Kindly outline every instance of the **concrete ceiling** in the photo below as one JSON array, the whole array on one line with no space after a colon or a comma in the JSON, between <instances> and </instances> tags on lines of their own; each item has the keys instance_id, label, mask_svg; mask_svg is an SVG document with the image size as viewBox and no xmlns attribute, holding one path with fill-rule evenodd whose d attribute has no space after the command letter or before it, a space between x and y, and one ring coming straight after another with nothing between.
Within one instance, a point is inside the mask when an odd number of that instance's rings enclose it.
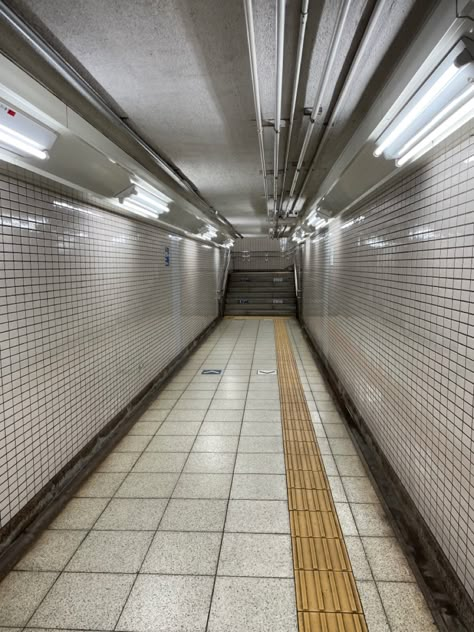
<instances>
[{"instance_id":1,"label":"concrete ceiling","mask_svg":"<svg viewBox=\"0 0 474 632\"><path fill-rule=\"evenodd\" d=\"M197 187L204 198L246 235L268 234L269 225L258 147L243 0L62 0L10 0L9 5L19 13L57 49L159 153L169 158ZM424 18L425 0L384 0L384 13L364 61L363 68L340 111L337 126L330 130L329 138L309 182L306 198L312 195L367 110L368 105L402 55L410 37ZM288 190L308 120L302 110L313 105L339 5L338 0L310 0L307 31L297 106L297 115L290 153L290 172L285 184ZM263 119L272 120L275 113L275 0L254 0L255 34ZM327 120L374 5L374 0L353 0L349 23L337 56L333 75L323 100L321 122ZM300 0L288 0L286 10L285 53L282 112L283 120L289 117L299 21ZM267 168L273 169L273 128L265 127L265 153ZM305 164L308 168L324 126L320 124L309 147ZM283 165L287 128L282 129L280 166Z\"/></svg>"}]
</instances>

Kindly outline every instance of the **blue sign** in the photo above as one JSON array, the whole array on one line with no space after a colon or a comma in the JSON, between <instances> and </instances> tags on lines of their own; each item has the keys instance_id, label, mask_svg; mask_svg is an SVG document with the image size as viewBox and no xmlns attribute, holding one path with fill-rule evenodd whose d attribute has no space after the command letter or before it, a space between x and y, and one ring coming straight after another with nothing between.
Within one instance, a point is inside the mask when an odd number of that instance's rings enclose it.
<instances>
[{"instance_id":1,"label":"blue sign","mask_svg":"<svg viewBox=\"0 0 474 632\"><path fill-rule=\"evenodd\" d=\"M221 369L204 369L206 370L202 370L202 374L205 375L219 375L223 372L222 371Z\"/></svg>"},{"instance_id":2,"label":"blue sign","mask_svg":"<svg viewBox=\"0 0 474 632\"><path fill-rule=\"evenodd\" d=\"M165 267L169 267L170 265L170 252L169 247L165 247Z\"/></svg>"}]
</instances>

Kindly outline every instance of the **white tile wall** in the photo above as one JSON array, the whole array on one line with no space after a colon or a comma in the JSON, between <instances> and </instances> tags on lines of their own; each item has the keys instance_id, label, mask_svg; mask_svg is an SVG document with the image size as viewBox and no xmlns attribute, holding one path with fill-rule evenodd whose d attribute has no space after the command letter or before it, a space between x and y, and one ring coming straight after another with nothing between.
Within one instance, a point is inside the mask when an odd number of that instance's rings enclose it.
<instances>
[{"instance_id":1,"label":"white tile wall","mask_svg":"<svg viewBox=\"0 0 474 632\"><path fill-rule=\"evenodd\" d=\"M287 240L271 239L269 237L237 239L232 250L232 269L249 271L252 270L284 270L293 264L293 252L287 246Z\"/></svg>"},{"instance_id":2,"label":"white tile wall","mask_svg":"<svg viewBox=\"0 0 474 632\"><path fill-rule=\"evenodd\" d=\"M172 237L162 230L100 210L74 196L65 197L37 184L37 176L24 181L2 168L0 175L0 527L4 526L52 477L188 344L217 316L217 280L222 253L217 249L189 240ZM170 265L165 265L165 248L170 250Z\"/></svg>"},{"instance_id":3,"label":"white tile wall","mask_svg":"<svg viewBox=\"0 0 474 632\"><path fill-rule=\"evenodd\" d=\"M474 598L474 434L473 411L474 360L474 127L463 130L435 150L428 163L402 173L383 190L345 217L333 220L325 233L305 244L303 255L303 316L318 344L350 395L468 591Z\"/></svg>"}]
</instances>

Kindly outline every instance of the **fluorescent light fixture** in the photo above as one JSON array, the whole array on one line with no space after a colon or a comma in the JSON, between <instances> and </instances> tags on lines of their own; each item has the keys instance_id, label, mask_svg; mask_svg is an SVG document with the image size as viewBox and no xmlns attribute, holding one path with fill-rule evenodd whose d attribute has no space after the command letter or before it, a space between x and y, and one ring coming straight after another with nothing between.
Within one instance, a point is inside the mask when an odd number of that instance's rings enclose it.
<instances>
[{"instance_id":1,"label":"fluorescent light fixture","mask_svg":"<svg viewBox=\"0 0 474 632\"><path fill-rule=\"evenodd\" d=\"M396 141L401 135L416 119L426 108L430 106L439 94L444 88L459 71L455 64L451 64L448 68L421 99L412 107L398 124L378 146L374 152L374 156L378 157L384 152L386 148Z\"/></svg>"},{"instance_id":2,"label":"fluorescent light fixture","mask_svg":"<svg viewBox=\"0 0 474 632\"><path fill-rule=\"evenodd\" d=\"M361 215L348 221L341 225L341 230L344 230L351 227L355 224L357 224L365 220L365 216Z\"/></svg>"},{"instance_id":3,"label":"fluorescent light fixture","mask_svg":"<svg viewBox=\"0 0 474 632\"><path fill-rule=\"evenodd\" d=\"M379 158L382 154L389 159L395 159L397 166L402 166L417 159L449 135L458 129L474 116L472 105L474 97L474 42L467 38L462 38L451 50L444 59L395 117L377 141L377 146L373 155Z\"/></svg>"},{"instance_id":4,"label":"fluorescent light fixture","mask_svg":"<svg viewBox=\"0 0 474 632\"><path fill-rule=\"evenodd\" d=\"M474 96L474 85L472 85L464 91L464 92L445 107L426 125L405 144L398 152L400 156L404 155L412 147L417 144L417 142L429 133L434 128L445 119L446 119L449 114L465 103L468 98Z\"/></svg>"},{"instance_id":5,"label":"fluorescent light fixture","mask_svg":"<svg viewBox=\"0 0 474 632\"><path fill-rule=\"evenodd\" d=\"M396 161L396 165L400 167L411 161L416 160L457 130L474 117L474 98L472 98L452 114L430 133L426 136L418 143L405 153Z\"/></svg>"},{"instance_id":6,"label":"fluorescent light fixture","mask_svg":"<svg viewBox=\"0 0 474 632\"><path fill-rule=\"evenodd\" d=\"M49 156L48 152L37 143L31 139L24 136L23 135L0 124L0 145L3 145L15 152L20 152L39 159L44 160L48 158Z\"/></svg>"},{"instance_id":7,"label":"fluorescent light fixture","mask_svg":"<svg viewBox=\"0 0 474 632\"><path fill-rule=\"evenodd\" d=\"M309 233L307 233L300 225L293 234L291 240L299 244L301 243L308 237Z\"/></svg>"},{"instance_id":8,"label":"fluorescent light fixture","mask_svg":"<svg viewBox=\"0 0 474 632\"><path fill-rule=\"evenodd\" d=\"M327 220L320 218L318 222L314 225L314 229L316 230L325 226L328 224Z\"/></svg>"},{"instance_id":9,"label":"fluorescent light fixture","mask_svg":"<svg viewBox=\"0 0 474 632\"><path fill-rule=\"evenodd\" d=\"M123 202L123 207L137 215L151 219L157 219L160 214L150 210L148 210L138 205L128 201Z\"/></svg>"},{"instance_id":10,"label":"fluorescent light fixture","mask_svg":"<svg viewBox=\"0 0 474 632\"><path fill-rule=\"evenodd\" d=\"M128 210L138 215L152 219L157 219L161 214L170 212L168 206L171 201L171 199L156 189L147 188L135 182L118 196L119 202Z\"/></svg>"},{"instance_id":11,"label":"fluorescent light fixture","mask_svg":"<svg viewBox=\"0 0 474 632\"><path fill-rule=\"evenodd\" d=\"M318 214L319 208L318 206L317 208L313 209L306 219L306 224L310 225L308 226L313 226L318 222L320 218Z\"/></svg>"},{"instance_id":12,"label":"fluorescent light fixture","mask_svg":"<svg viewBox=\"0 0 474 632\"><path fill-rule=\"evenodd\" d=\"M216 237L217 237L218 233L218 231L213 227L209 225L205 226L200 232L197 233L197 236L202 239L210 241Z\"/></svg>"},{"instance_id":13,"label":"fluorescent light fixture","mask_svg":"<svg viewBox=\"0 0 474 632\"><path fill-rule=\"evenodd\" d=\"M4 148L21 156L36 158L40 160L45 160L49 158L49 151L54 144L57 138L57 134L9 105L0 101L0 147Z\"/></svg>"}]
</instances>

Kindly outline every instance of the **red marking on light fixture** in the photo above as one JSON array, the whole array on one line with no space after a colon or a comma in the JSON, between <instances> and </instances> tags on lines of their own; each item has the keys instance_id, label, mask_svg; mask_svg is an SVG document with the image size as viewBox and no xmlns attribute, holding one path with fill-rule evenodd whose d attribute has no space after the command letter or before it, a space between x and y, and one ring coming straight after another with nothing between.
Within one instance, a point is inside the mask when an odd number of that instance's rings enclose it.
<instances>
[{"instance_id":1,"label":"red marking on light fixture","mask_svg":"<svg viewBox=\"0 0 474 632\"><path fill-rule=\"evenodd\" d=\"M12 109L8 109L7 112L7 114L13 117L16 115L16 112L13 110Z\"/></svg>"}]
</instances>

